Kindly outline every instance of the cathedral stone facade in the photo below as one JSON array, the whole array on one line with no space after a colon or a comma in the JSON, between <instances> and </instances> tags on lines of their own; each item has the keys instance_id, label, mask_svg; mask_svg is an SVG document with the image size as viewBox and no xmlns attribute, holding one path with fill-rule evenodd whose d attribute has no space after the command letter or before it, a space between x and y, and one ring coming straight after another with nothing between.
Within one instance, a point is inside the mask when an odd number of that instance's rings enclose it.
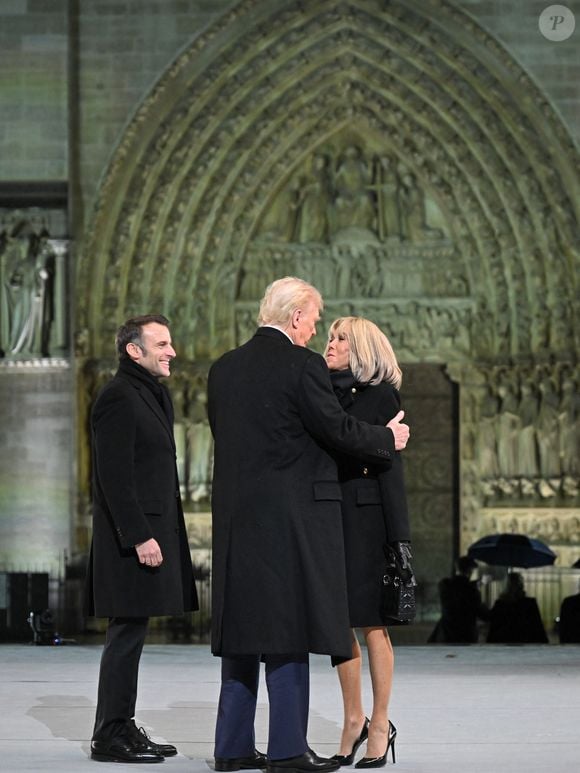
<instances>
[{"instance_id":1,"label":"cathedral stone facade","mask_svg":"<svg viewBox=\"0 0 580 773\"><path fill-rule=\"evenodd\" d=\"M117 326L129 315L157 311L170 317L179 362L170 384L176 406L180 476L194 554L202 561L209 547L212 446L205 410L206 375L214 358L251 336L264 286L277 277L293 273L317 285L326 301L322 329L339 314L366 315L387 333L403 366L402 397L413 436L405 457L422 613L429 620L437 608L436 582L475 538L509 530L540 538L557 550L559 567L569 567L578 557L580 535L577 281L579 252L580 153L578 32L559 42L543 36L537 20L544 6L522 0L501 6L482 0L229 0L87 0L7 0L0 9L4 84L0 163L0 376L3 452L0 468L0 571L48 571L57 578L79 577L90 541L90 454L87 421L94 395L115 369L113 340Z\"/></svg>"}]
</instances>

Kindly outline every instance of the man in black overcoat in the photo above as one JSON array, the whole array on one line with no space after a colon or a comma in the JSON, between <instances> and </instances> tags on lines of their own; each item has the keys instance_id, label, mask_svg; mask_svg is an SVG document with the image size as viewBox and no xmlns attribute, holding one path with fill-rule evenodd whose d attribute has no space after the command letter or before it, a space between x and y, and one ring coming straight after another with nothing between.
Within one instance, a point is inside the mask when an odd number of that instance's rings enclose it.
<instances>
[{"instance_id":1,"label":"man in black overcoat","mask_svg":"<svg viewBox=\"0 0 580 773\"><path fill-rule=\"evenodd\" d=\"M312 652L351 658L351 646L339 486L336 465L326 448L335 448L388 467L394 452L406 444L409 428L401 423L402 411L386 428L362 423L342 411L333 391L324 357L306 348L318 320L323 301L316 289L299 279L287 277L270 284L261 303L258 330L250 341L220 358L210 369L208 384L208 415L215 443L212 497L213 535L212 610L212 653L222 657L222 680L216 729L215 766L218 772L267 766L269 773L335 771L339 762L317 756L307 744L309 687L308 654ZM260 660L265 662L270 711L267 757L254 748L254 724Z\"/></svg>"},{"instance_id":2,"label":"man in black overcoat","mask_svg":"<svg viewBox=\"0 0 580 773\"><path fill-rule=\"evenodd\" d=\"M580 592L563 599L560 610L558 630L560 643L580 643ZM579 592L580 590L580 582L579 584Z\"/></svg>"},{"instance_id":3,"label":"man in black overcoat","mask_svg":"<svg viewBox=\"0 0 580 773\"><path fill-rule=\"evenodd\" d=\"M198 608L193 572L180 497L176 466L176 451L173 433L173 409L168 390L159 379L170 376L170 364L175 355L166 317L158 315L146 315L128 320L118 331L116 342L120 366L114 378L103 388L94 405L91 416L93 479L93 534L86 589L86 613L109 619L100 668L96 717L91 747L91 758L103 761L134 762L158 762L178 752L173 745L155 743L134 722L139 662L150 616L178 615Z\"/></svg>"},{"instance_id":4,"label":"man in black overcoat","mask_svg":"<svg viewBox=\"0 0 580 773\"><path fill-rule=\"evenodd\" d=\"M478 619L488 621L490 614L489 610L482 600L477 581L470 580L472 573L478 564L468 556L461 556L456 561L456 574L451 577L443 578L439 584L439 592L441 604L441 617L434 630L428 639L429 643L451 643L460 644L477 643L479 636L477 624Z\"/></svg>"}]
</instances>

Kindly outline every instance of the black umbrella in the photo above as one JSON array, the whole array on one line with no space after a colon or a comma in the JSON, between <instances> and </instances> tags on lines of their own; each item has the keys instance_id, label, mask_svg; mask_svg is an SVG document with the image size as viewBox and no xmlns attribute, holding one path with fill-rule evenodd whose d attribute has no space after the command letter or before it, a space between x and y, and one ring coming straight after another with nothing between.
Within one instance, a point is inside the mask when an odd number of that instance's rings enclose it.
<instances>
[{"instance_id":1,"label":"black umbrella","mask_svg":"<svg viewBox=\"0 0 580 773\"><path fill-rule=\"evenodd\" d=\"M523 567L524 568L544 566L553 564L557 556L549 547L539 540L520 534L505 533L491 535L481 538L470 546L467 553L471 558L482 561L491 565Z\"/></svg>"}]
</instances>

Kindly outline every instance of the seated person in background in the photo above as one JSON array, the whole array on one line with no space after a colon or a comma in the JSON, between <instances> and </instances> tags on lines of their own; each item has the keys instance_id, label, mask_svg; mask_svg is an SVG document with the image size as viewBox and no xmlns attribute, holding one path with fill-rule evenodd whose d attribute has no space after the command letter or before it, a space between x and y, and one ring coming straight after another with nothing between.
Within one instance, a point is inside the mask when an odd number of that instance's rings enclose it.
<instances>
[{"instance_id":1,"label":"seated person in background","mask_svg":"<svg viewBox=\"0 0 580 773\"><path fill-rule=\"evenodd\" d=\"M536 598L526 596L522 574L515 572L509 572L507 579L507 587L497 600L492 608L490 616L490 624L487 639L487 643L548 643L548 638L542 622Z\"/></svg>"},{"instance_id":2,"label":"seated person in background","mask_svg":"<svg viewBox=\"0 0 580 773\"><path fill-rule=\"evenodd\" d=\"M454 576L442 579L439 584L439 591L442 615L440 619L428 640L429 643L476 643L478 639L477 619L487 620L489 616L489 610L482 601L477 581L471 580L471 574L478 564L468 556L461 556L456 561L456 572Z\"/></svg>"},{"instance_id":3,"label":"seated person in background","mask_svg":"<svg viewBox=\"0 0 580 773\"><path fill-rule=\"evenodd\" d=\"M573 595L567 597L562 601L559 618L559 625L558 627L560 643L580 643L580 582L579 585L579 592Z\"/></svg>"}]
</instances>

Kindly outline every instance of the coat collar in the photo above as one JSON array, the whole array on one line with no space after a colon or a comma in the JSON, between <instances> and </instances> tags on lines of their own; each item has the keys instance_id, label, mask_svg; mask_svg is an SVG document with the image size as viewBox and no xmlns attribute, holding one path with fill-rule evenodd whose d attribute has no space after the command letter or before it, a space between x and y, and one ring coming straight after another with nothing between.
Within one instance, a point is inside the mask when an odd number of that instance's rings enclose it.
<instances>
[{"instance_id":1,"label":"coat collar","mask_svg":"<svg viewBox=\"0 0 580 773\"><path fill-rule=\"evenodd\" d=\"M138 392L140 396L161 422L169 436L173 447L175 448L175 441L173 432L173 428L169 420L154 394L145 382L127 369L119 369L116 374L117 377L129 382Z\"/></svg>"},{"instance_id":2,"label":"coat collar","mask_svg":"<svg viewBox=\"0 0 580 773\"><path fill-rule=\"evenodd\" d=\"M264 326L257 329L255 336L264 336L272 338L278 340L282 343L285 343L292 346L294 345L289 337L283 332L277 329L272 327Z\"/></svg>"}]
</instances>

